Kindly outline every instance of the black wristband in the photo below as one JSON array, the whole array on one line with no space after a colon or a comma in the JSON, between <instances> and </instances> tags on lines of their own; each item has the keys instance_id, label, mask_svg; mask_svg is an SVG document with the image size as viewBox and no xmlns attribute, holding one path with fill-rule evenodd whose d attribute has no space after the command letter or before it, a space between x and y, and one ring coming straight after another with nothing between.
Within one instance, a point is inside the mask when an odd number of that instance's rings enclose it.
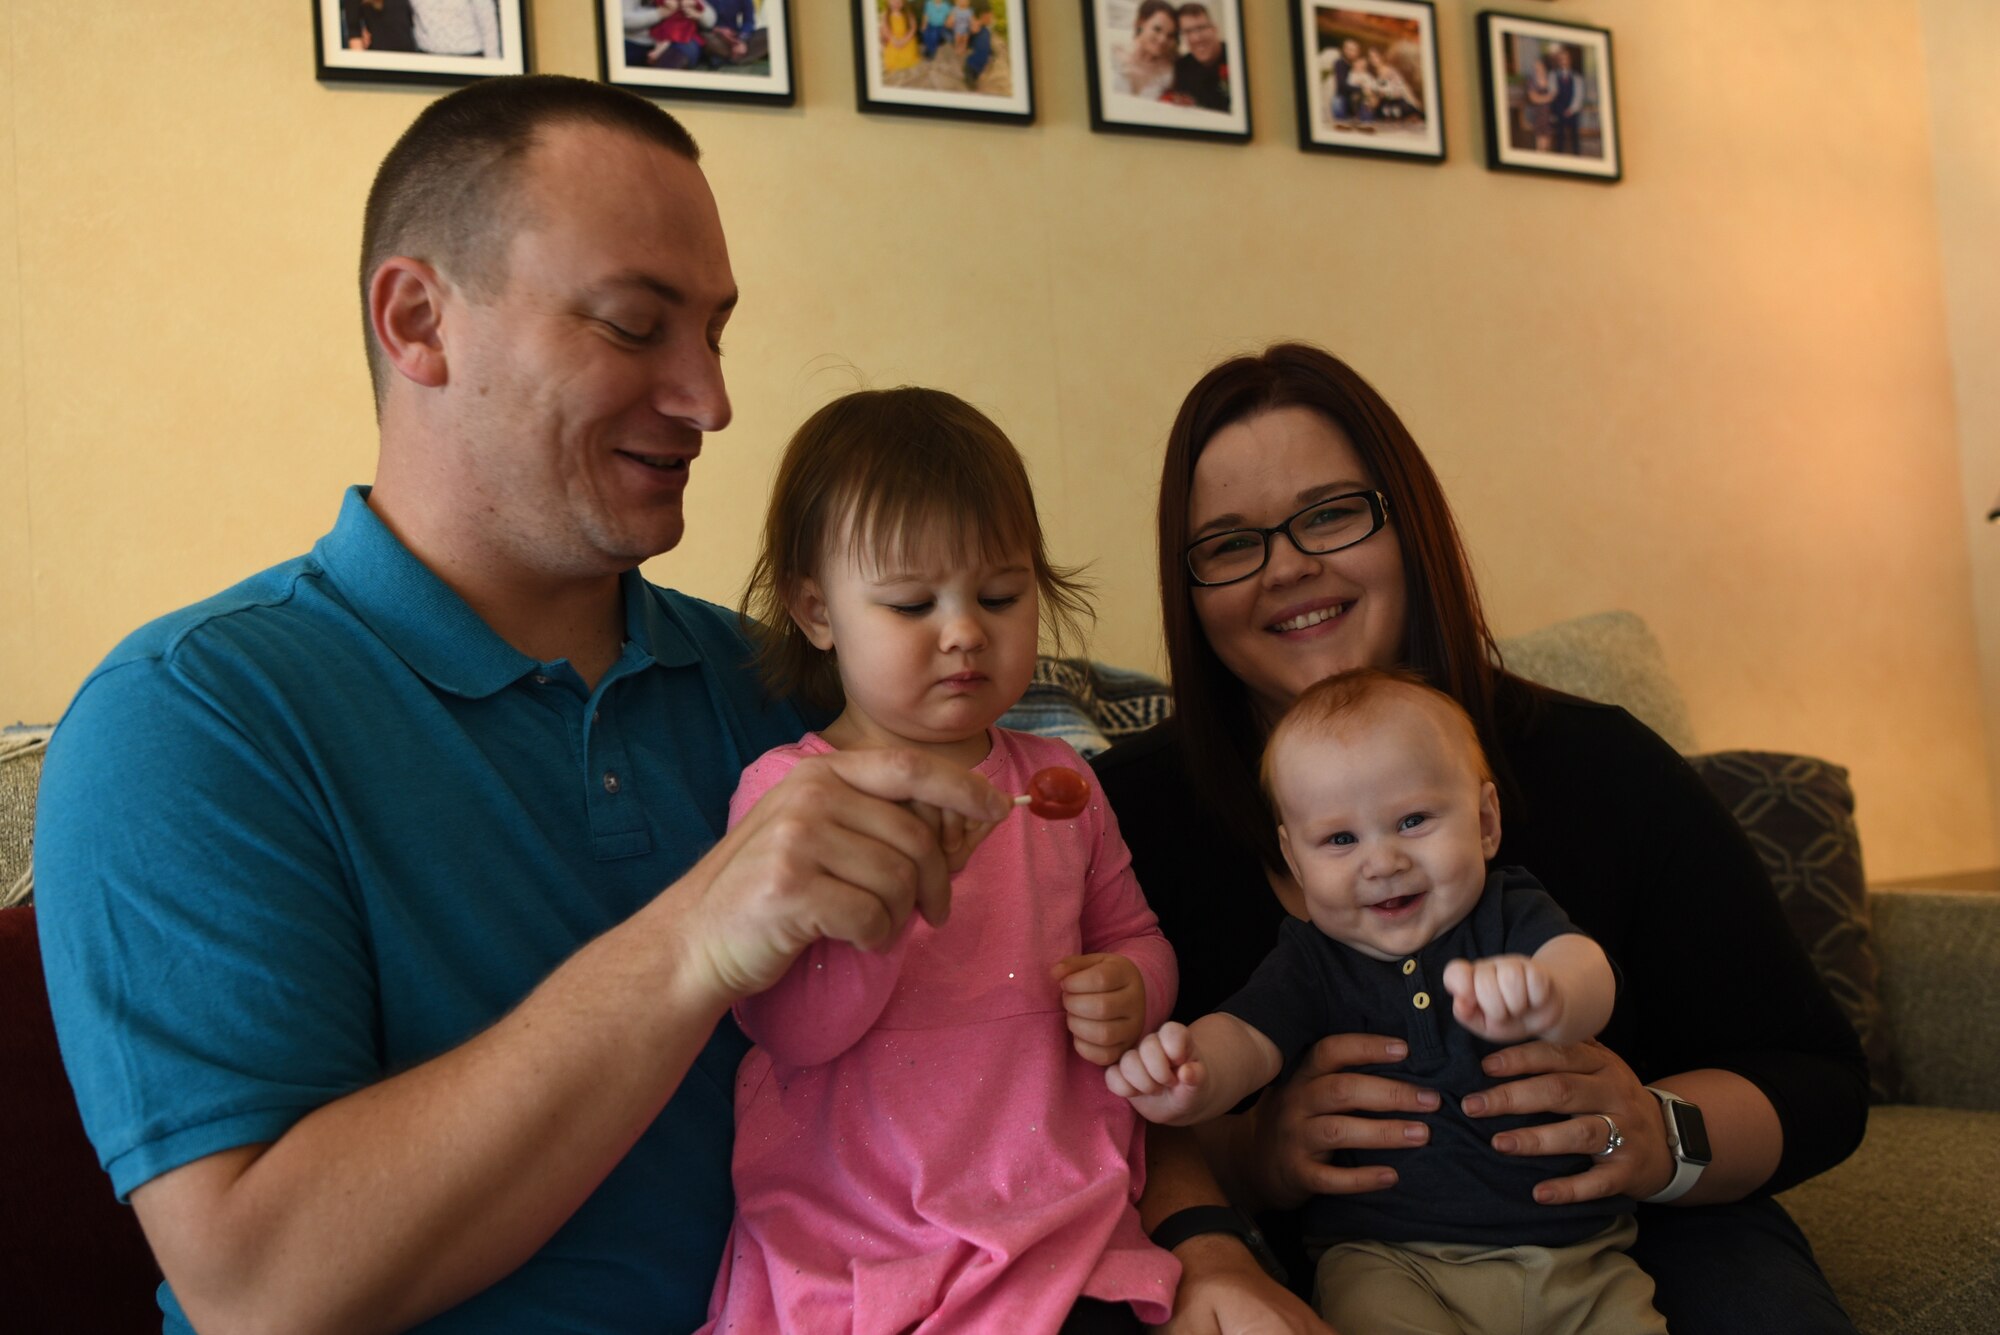
<instances>
[{"instance_id":1,"label":"black wristband","mask_svg":"<svg viewBox=\"0 0 2000 1335\"><path fill-rule=\"evenodd\" d=\"M1222 1205L1201 1205L1184 1208L1170 1215L1150 1232L1151 1240L1160 1247L1169 1251L1193 1237L1216 1233L1229 1234L1240 1239L1256 1254L1263 1242L1256 1229L1234 1208Z\"/></svg>"}]
</instances>

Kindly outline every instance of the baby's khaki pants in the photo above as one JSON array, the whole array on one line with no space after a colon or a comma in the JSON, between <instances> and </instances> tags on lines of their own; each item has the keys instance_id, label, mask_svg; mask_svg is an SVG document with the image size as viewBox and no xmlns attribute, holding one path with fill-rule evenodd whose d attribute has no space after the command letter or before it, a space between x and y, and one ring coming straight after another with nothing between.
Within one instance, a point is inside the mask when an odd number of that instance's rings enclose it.
<instances>
[{"instance_id":1,"label":"baby's khaki pants","mask_svg":"<svg viewBox=\"0 0 2000 1335\"><path fill-rule=\"evenodd\" d=\"M1628 1214L1602 1232L1580 1243L1561 1247L1522 1246L1498 1248L1464 1244L1346 1242L1329 1247L1317 1262L1315 1294L1318 1311L1343 1335L1667 1335L1666 1323L1652 1306L1654 1283L1625 1252L1637 1235L1636 1224Z\"/></svg>"}]
</instances>

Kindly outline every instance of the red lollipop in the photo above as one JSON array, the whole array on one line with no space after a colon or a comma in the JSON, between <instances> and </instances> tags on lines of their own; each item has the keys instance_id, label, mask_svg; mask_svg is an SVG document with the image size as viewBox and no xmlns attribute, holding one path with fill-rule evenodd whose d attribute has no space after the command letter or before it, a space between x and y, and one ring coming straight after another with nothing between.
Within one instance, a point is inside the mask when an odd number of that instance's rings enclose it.
<instances>
[{"instance_id":1,"label":"red lollipop","mask_svg":"<svg viewBox=\"0 0 2000 1335\"><path fill-rule=\"evenodd\" d=\"M1033 814L1048 820L1069 820L1081 814L1089 800L1089 787L1081 775L1068 767L1051 767L1039 771L1032 776L1027 793L1015 798L1016 805L1027 805Z\"/></svg>"}]
</instances>

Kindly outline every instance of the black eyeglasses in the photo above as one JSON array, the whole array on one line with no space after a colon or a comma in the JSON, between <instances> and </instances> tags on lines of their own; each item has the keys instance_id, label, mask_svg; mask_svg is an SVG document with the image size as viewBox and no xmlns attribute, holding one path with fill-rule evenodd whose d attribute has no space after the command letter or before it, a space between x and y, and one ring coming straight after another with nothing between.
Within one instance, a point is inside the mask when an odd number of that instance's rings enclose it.
<instances>
[{"instance_id":1,"label":"black eyeglasses","mask_svg":"<svg viewBox=\"0 0 2000 1335\"><path fill-rule=\"evenodd\" d=\"M1188 545L1183 556L1195 584L1208 588L1231 584L1254 576L1268 564L1271 539L1282 533L1303 555L1329 554L1357 544L1381 530L1386 524L1390 501L1381 491L1372 490L1331 496L1315 501L1274 527L1233 529L1207 535Z\"/></svg>"}]
</instances>

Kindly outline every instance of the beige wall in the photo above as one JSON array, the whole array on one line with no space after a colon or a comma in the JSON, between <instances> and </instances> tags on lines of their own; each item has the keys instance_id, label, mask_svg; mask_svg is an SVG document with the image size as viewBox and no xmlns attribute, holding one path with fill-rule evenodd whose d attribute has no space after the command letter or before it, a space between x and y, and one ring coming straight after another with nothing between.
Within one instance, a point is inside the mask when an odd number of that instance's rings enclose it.
<instances>
[{"instance_id":1,"label":"beige wall","mask_svg":"<svg viewBox=\"0 0 2000 1335\"><path fill-rule=\"evenodd\" d=\"M1182 390L1215 358L1277 336L1307 336L1349 355L1401 406L1452 490L1502 632L1609 606L1637 609L1660 633L1705 745L1815 751L1853 769L1870 867L1878 877L1990 865L1996 856L1956 420L1950 352L1972 346L1943 295L1971 243L1941 245L1933 141L1922 78L1925 1L1626 4L1575 0L1550 13L1615 29L1627 179L1617 187L1488 173L1481 165L1472 2L1438 3L1450 160L1440 167L1300 154L1294 146L1288 41L1276 0L1249 2L1255 143L1241 147L1090 134L1075 5L1035 0L1040 123L1026 130L856 115L846 12L832 0L794 0L804 97L793 110L677 106L705 146L746 298L727 348L738 417L698 466L689 541L650 573L720 600L735 594L776 450L803 413L856 382L931 381L961 390L994 412L1030 458L1059 559L1091 561L1103 593L1095 653L1134 666L1158 664L1148 535L1157 449ZM371 429L350 272L361 199L374 163L429 94L317 86L304 5L165 3L145 18L61 0L9 0L0 31L0 562L0 698L8 715L53 717L89 667L132 625L306 547L332 520L340 486L370 475ZM594 74L593 23L582 0L542 0L534 9L539 68ZM1968 71L2000 58L1989 24L1966 24L1987 46Z\"/></svg>"},{"instance_id":2,"label":"beige wall","mask_svg":"<svg viewBox=\"0 0 2000 1335\"><path fill-rule=\"evenodd\" d=\"M1987 0L1924 0L1922 8L1929 83L1941 250L1964 491L1960 502L1969 550L1989 774L2000 774L2000 525L1985 518L2000 496L2000 244L2000 86L1993 78L1995 57L2000 55L2000 7ZM2000 786L1995 786L1996 824L2000 824Z\"/></svg>"}]
</instances>

